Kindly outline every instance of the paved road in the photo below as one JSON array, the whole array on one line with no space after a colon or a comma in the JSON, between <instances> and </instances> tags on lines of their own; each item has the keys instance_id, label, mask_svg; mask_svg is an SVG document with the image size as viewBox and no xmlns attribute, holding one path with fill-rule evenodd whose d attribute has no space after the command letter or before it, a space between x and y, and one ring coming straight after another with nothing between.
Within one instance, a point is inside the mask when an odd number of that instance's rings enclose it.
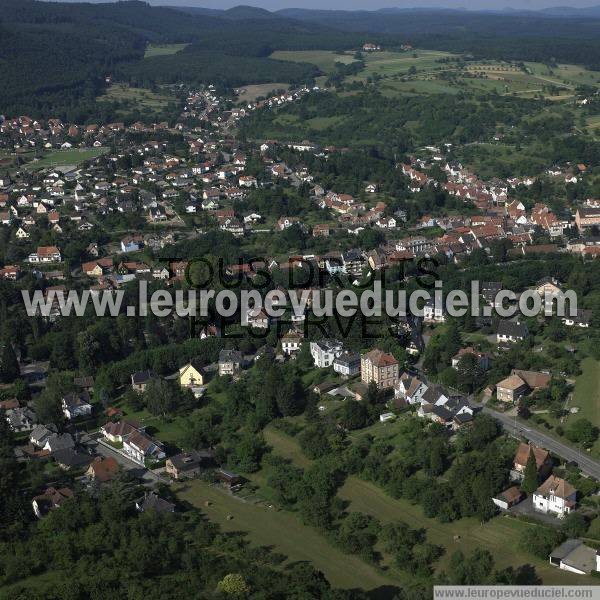
<instances>
[{"instance_id":1,"label":"paved road","mask_svg":"<svg viewBox=\"0 0 600 600\"><path fill-rule=\"evenodd\" d=\"M572 461L577 463L582 472L600 481L600 461L589 456L586 452L575 449L561 442L539 430L533 428L516 421L514 417L504 414L487 407L483 407L483 412L489 414L497 419L501 423L505 430L512 434L526 439L549 450L567 461Z\"/></svg>"}]
</instances>

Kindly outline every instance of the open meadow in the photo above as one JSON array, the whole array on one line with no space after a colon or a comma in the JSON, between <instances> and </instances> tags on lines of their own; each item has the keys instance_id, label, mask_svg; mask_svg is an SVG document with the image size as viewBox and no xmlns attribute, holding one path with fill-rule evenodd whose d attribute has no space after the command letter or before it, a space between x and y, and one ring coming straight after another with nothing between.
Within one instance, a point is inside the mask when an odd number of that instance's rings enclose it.
<instances>
[{"instance_id":1,"label":"open meadow","mask_svg":"<svg viewBox=\"0 0 600 600\"><path fill-rule=\"evenodd\" d=\"M149 58L157 56L166 56L175 54L184 49L188 44L183 43L179 44L149 44L145 52L144 58Z\"/></svg>"},{"instance_id":2,"label":"open meadow","mask_svg":"<svg viewBox=\"0 0 600 600\"><path fill-rule=\"evenodd\" d=\"M97 148L82 148L63 150L53 150L46 153L40 158L33 160L26 165L26 170L38 170L48 168L70 166L77 166L84 162L105 154L109 149L105 147Z\"/></svg>"},{"instance_id":3,"label":"open meadow","mask_svg":"<svg viewBox=\"0 0 600 600\"><path fill-rule=\"evenodd\" d=\"M243 86L237 90L238 100L245 103L249 102L253 102L262 97L268 97L274 92L280 90L288 90L291 84L287 83L267 83L265 84L259 84Z\"/></svg>"},{"instance_id":4,"label":"open meadow","mask_svg":"<svg viewBox=\"0 0 600 600\"><path fill-rule=\"evenodd\" d=\"M350 64L356 60L352 53L338 52L319 50L303 50L299 51L277 51L271 54L270 58L284 61L295 62L303 62L316 65L319 69L325 73L332 73L335 69L335 63Z\"/></svg>"},{"instance_id":5,"label":"open meadow","mask_svg":"<svg viewBox=\"0 0 600 600\"><path fill-rule=\"evenodd\" d=\"M569 585L584 584L587 578L563 572L524 552L518 548L520 535L523 529L538 526L509 516L498 516L483 524L474 519L464 519L451 523L445 523L424 516L422 507L406 500L393 498L378 486L351 475L338 492L338 497L348 503L348 510L361 512L374 516L384 524L397 520L406 522L411 528L425 528L428 542L445 547L445 553L437 564L437 572L445 570L452 554L458 550L468 553L478 547L488 550L493 555L496 568L515 567L524 564L532 564L545 584L560 584ZM298 467L306 468L312 463L303 454L296 440L277 429L269 426L265 431L265 438L275 453L291 461ZM376 437L385 437L391 442L394 438L395 424L378 424L364 431ZM389 566L388 559L384 554L383 564Z\"/></svg>"},{"instance_id":6,"label":"open meadow","mask_svg":"<svg viewBox=\"0 0 600 600\"><path fill-rule=\"evenodd\" d=\"M288 557L286 563L301 561L309 562L322 571L333 585L345 588L362 588L368 590L380 587L398 584L398 582L356 556L349 555L334 547L319 533L311 527L302 524L298 516L292 513L278 510L263 503L257 504L240 499L219 488L198 480L176 485L174 490L178 498L202 510L209 519L219 524L224 531L246 533L250 541L257 546L265 546Z\"/></svg>"},{"instance_id":7,"label":"open meadow","mask_svg":"<svg viewBox=\"0 0 600 600\"><path fill-rule=\"evenodd\" d=\"M346 78L347 82L374 82L385 96L424 94L456 94L463 90L479 93L494 93L527 97L542 97L555 100L564 100L572 98L578 85L598 86L600 82L600 73L576 65L560 64L553 66L533 62L513 63L492 60L480 61L463 61L460 55L438 51L416 49L406 52L396 52L388 51L363 53L365 67L359 74ZM297 62L308 62L316 65L325 73L333 72L336 62L347 64L355 60L354 55L350 52L342 54L326 51L281 51L273 53L272 58Z\"/></svg>"},{"instance_id":8,"label":"open meadow","mask_svg":"<svg viewBox=\"0 0 600 600\"><path fill-rule=\"evenodd\" d=\"M125 84L114 84L109 86L105 93L97 99L99 103L111 103L116 105L116 112L122 116L126 116L132 113L141 112L155 114L162 112L174 98L165 92L156 92L142 88L131 87Z\"/></svg>"}]
</instances>

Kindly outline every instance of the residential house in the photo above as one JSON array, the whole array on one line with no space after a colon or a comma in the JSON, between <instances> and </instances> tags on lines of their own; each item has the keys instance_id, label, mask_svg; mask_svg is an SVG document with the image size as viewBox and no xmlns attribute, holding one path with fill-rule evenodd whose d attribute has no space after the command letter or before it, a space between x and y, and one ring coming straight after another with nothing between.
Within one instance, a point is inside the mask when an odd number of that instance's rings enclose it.
<instances>
[{"instance_id":1,"label":"residential house","mask_svg":"<svg viewBox=\"0 0 600 600\"><path fill-rule=\"evenodd\" d=\"M598 207L584 206L586 207L579 207L576 212L575 217L575 222L580 232L582 232L589 228L600 226L600 206Z\"/></svg>"},{"instance_id":2,"label":"residential house","mask_svg":"<svg viewBox=\"0 0 600 600\"><path fill-rule=\"evenodd\" d=\"M116 459L112 457L97 456L89 466L86 475L90 481L95 481L99 483L106 483L112 480L119 470L119 465Z\"/></svg>"},{"instance_id":3,"label":"residential house","mask_svg":"<svg viewBox=\"0 0 600 600\"><path fill-rule=\"evenodd\" d=\"M179 382L182 387L192 388L204 385L204 372L203 368L197 360L192 360L191 362L183 366L179 370Z\"/></svg>"},{"instance_id":4,"label":"residential house","mask_svg":"<svg viewBox=\"0 0 600 600\"><path fill-rule=\"evenodd\" d=\"M164 459L166 455L161 443L154 440L146 434L141 431L136 431L127 436L123 441L123 451L135 462L143 466L146 460L160 460Z\"/></svg>"},{"instance_id":5,"label":"residential house","mask_svg":"<svg viewBox=\"0 0 600 600\"><path fill-rule=\"evenodd\" d=\"M342 269L345 274L357 276L361 274L366 264L366 260L362 251L358 249L351 249L342 253Z\"/></svg>"},{"instance_id":6,"label":"residential house","mask_svg":"<svg viewBox=\"0 0 600 600\"><path fill-rule=\"evenodd\" d=\"M31 263L50 263L61 262L61 254L59 249L55 246L39 246L36 252L29 255L28 260Z\"/></svg>"},{"instance_id":7,"label":"residential house","mask_svg":"<svg viewBox=\"0 0 600 600\"><path fill-rule=\"evenodd\" d=\"M71 420L78 417L83 417L91 415L92 411L92 407L90 403L90 397L88 391L83 391L78 393L73 392L66 395L62 398L62 409L63 413L68 420Z\"/></svg>"},{"instance_id":8,"label":"residential house","mask_svg":"<svg viewBox=\"0 0 600 600\"><path fill-rule=\"evenodd\" d=\"M110 421L100 428L101 435L114 444L122 444L126 437L139 430L137 426L131 423L124 421L114 422Z\"/></svg>"},{"instance_id":9,"label":"residential house","mask_svg":"<svg viewBox=\"0 0 600 600\"><path fill-rule=\"evenodd\" d=\"M351 377L358 374L360 372L361 364L361 359L360 354L354 352L346 351L338 355L333 362L333 370L344 377Z\"/></svg>"},{"instance_id":10,"label":"residential house","mask_svg":"<svg viewBox=\"0 0 600 600\"><path fill-rule=\"evenodd\" d=\"M105 274L111 270L113 266L113 262L112 258L102 258L89 262L83 263L81 269L84 274L90 277L100 277Z\"/></svg>"},{"instance_id":11,"label":"residential house","mask_svg":"<svg viewBox=\"0 0 600 600\"><path fill-rule=\"evenodd\" d=\"M43 449L53 453L59 450L67 449L71 449L75 447L75 442L72 436L66 432L62 434L53 434L48 437L43 447Z\"/></svg>"},{"instance_id":12,"label":"residential house","mask_svg":"<svg viewBox=\"0 0 600 600\"><path fill-rule=\"evenodd\" d=\"M328 237L330 234L330 228L329 224L314 224L312 233L313 237Z\"/></svg>"},{"instance_id":13,"label":"residential house","mask_svg":"<svg viewBox=\"0 0 600 600\"><path fill-rule=\"evenodd\" d=\"M238 182L240 187L246 187L248 188L257 186L257 180L255 177L251 176L240 176Z\"/></svg>"},{"instance_id":14,"label":"residential house","mask_svg":"<svg viewBox=\"0 0 600 600\"><path fill-rule=\"evenodd\" d=\"M542 485L533 493L533 503L534 509L544 513L551 513L562 518L576 507L577 490L565 480L551 474Z\"/></svg>"},{"instance_id":15,"label":"residential house","mask_svg":"<svg viewBox=\"0 0 600 600\"><path fill-rule=\"evenodd\" d=\"M319 368L328 368L332 365L336 357L342 353L343 349L342 343L336 340L324 340L326 339L310 343L310 351L314 361L315 366Z\"/></svg>"},{"instance_id":16,"label":"residential house","mask_svg":"<svg viewBox=\"0 0 600 600\"><path fill-rule=\"evenodd\" d=\"M174 479L178 480L196 477L205 468L211 464L214 458L214 453L210 450L197 451L184 452L171 457L166 460L165 467L167 474Z\"/></svg>"},{"instance_id":17,"label":"residential house","mask_svg":"<svg viewBox=\"0 0 600 600\"><path fill-rule=\"evenodd\" d=\"M551 375L547 373L517 369L513 369L510 376L497 384L497 395L498 399L506 402L513 402L522 396L534 391L541 389L545 389L549 384L551 380Z\"/></svg>"},{"instance_id":18,"label":"residential house","mask_svg":"<svg viewBox=\"0 0 600 600\"><path fill-rule=\"evenodd\" d=\"M511 470L511 478L515 481L522 481L531 451L534 454L538 476L538 481L545 480L552 470L553 463L549 452L543 448L521 442L518 447L514 457L513 466Z\"/></svg>"},{"instance_id":19,"label":"residential house","mask_svg":"<svg viewBox=\"0 0 600 600\"><path fill-rule=\"evenodd\" d=\"M277 222L277 230L282 231L291 227L294 225L300 225L300 219L296 217L280 217Z\"/></svg>"},{"instance_id":20,"label":"residential house","mask_svg":"<svg viewBox=\"0 0 600 600\"><path fill-rule=\"evenodd\" d=\"M151 370L146 370L131 374L131 381L132 389L138 392L144 392L149 382L157 377L155 373Z\"/></svg>"},{"instance_id":21,"label":"residential house","mask_svg":"<svg viewBox=\"0 0 600 600\"><path fill-rule=\"evenodd\" d=\"M75 377L73 381L74 385L79 388L88 392L89 394L93 390L94 386L94 378L91 376L83 376L81 377Z\"/></svg>"},{"instance_id":22,"label":"residential house","mask_svg":"<svg viewBox=\"0 0 600 600\"><path fill-rule=\"evenodd\" d=\"M46 425L39 425L34 428L29 437L30 443L40 448L44 448L47 441L51 436L56 435L57 431L56 427L53 425L44 426Z\"/></svg>"},{"instance_id":23,"label":"residential house","mask_svg":"<svg viewBox=\"0 0 600 600\"><path fill-rule=\"evenodd\" d=\"M222 469L217 469L215 472L216 477L217 477L221 484L227 488L231 491L233 491L240 488L243 482L243 478L239 474L229 471Z\"/></svg>"},{"instance_id":24,"label":"residential house","mask_svg":"<svg viewBox=\"0 0 600 600\"><path fill-rule=\"evenodd\" d=\"M472 347L464 347L466 348L461 348L458 352L451 360L452 367L456 369L462 357L468 355L472 355L477 359L479 367L486 372L490 366L490 356L488 353L479 351Z\"/></svg>"},{"instance_id":25,"label":"residential house","mask_svg":"<svg viewBox=\"0 0 600 600\"><path fill-rule=\"evenodd\" d=\"M535 291L543 298L551 296L555 296L563 292L558 282L554 278L546 277L537 282L535 286Z\"/></svg>"},{"instance_id":26,"label":"residential house","mask_svg":"<svg viewBox=\"0 0 600 600\"><path fill-rule=\"evenodd\" d=\"M74 494L71 489L66 487L60 488L48 487L43 493L34 497L32 501L32 506L34 513L38 518L42 518L48 514L52 510L60 507L66 501L73 498Z\"/></svg>"},{"instance_id":27,"label":"residential house","mask_svg":"<svg viewBox=\"0 0 600 600\"><path fill-rule=\"evenodd\" d=\"M282 336L281 341L282 351L285 355L290 356L295 355L301 348L303 341L304 337L303 333L298 331L295 329L290 329L287 333Z\"/></svg>"},{"instance_id":28,"label":"residential house","mask_svg":"<svg viewBox=\"0 0 600 600\"><path fill-rule=\"evenodd\" d=\"M241 373L243 360L241 352L229 349L220 350L218 362L218 372L219 376L223 376L227 375L232 377L236 377Z\"/></svg>"},{"instance_id":29,"label":"residential house","mask_svg":"<svg viewBox=\"0 0 600 600\"><path fill-rule=\"evenodd\" d=\"M143 236L139 235L130 235L122 239L120 243L121 248L121 252L126 253L136 252L140 250L143 246Z\"/></svg>"},{"instance_id":30,"label":"residential house","mask_svg":"<svg viewBox=\"0 0 600 600\"><path fill-rule=\"evenodd\" d=\"M77 470L87 468L93 459L89 454L78 452L74 449L70 448L63 449L52 452L52 458L61 469L68 471L72 469Z\"/></svg>"},{"instance_id":31,"label":"residential house","mask_svg":"<svg viewBox=\"0 0 600 600\"><path fill-rule=\"evenodd\" d=\"M431 323L440 323L445 321L444 310L442 306L436 306L434 299L428 299L424 305L423 310L423 318L424 322Z\"/></svg>"},{"instance_id":32,"label":"residential house","mask_svg":"<svg viewBox=\"0 0 600 600\"><path fill-rule=\"evenodd\" d=\"M500 320L497 331L497 344L510 343L516 343L522 341L527 338L529 334L526 325L518 321Z\"/></svg>"},{"instance_id":33,"label":"residential house","mask_svg":"<svg viewBox=\"0 0 600 600\"><path fill-rule=\"evenodd\" d=\"M269 317L267 313L262 309L254 308L248 309L246 318L249 326L259 329L268 329L269 325Z\"/></svg>"},{"instance_id":34,"label":"residential house","mask_svg":"<svg viewBox=\"0 0 600 600\"><path fill-rule=\"evenodd\" d=\"M367 353L361 356L361 381L367 384L374 381L379 389L388 389L393 388L397 385L399 378L399 366L398 362L393 356L378 349L374 349Z\"/></svg>"},{"instance_id":35,"label":"residential house","mask_svg":"<svg viewBox=\"0 0 600 600\"><path fill-rule=\"evenodd\" d=\"M496 388L497 400L504 402L513 403L521 397L525 395L529 392L529 388L524 380L517 375L512 374L497 384Z\"/></svg>"},{"instance_id":36,"label":"residential house","mask_svg":"<svg viewBox=\"0 0 600 600\"><path fill-rule=\"evenodd\" d=\"M36 425L36 417L34 412L28 407L19 407L18 405L15 407L6 409L5 414L6 421L7 421L11 430L17 433L33 430Z\"/></svg>"},{"instance_id":37,"label":"residential house","mask_svg":"<svg viewBox=\"0 0 600 600\"><path fill-rule=\"evenodd\" d=\"M563 323L567 326L572 327L589 328L592 315L592 311L583 309L577 309L576 315L572 316L567 316L562 319Z\"/></svg>"},{"instance_id":38,"label":"residential house","mask_svg":"<svg viewBox=\"0 0 600 600\"><path fill-rule=\"evenodd\" d=\"M7 265L0 270L0 279L4 279L8 280L15 281L20 277L21 271L20 266L11 265Z\"/></svg>"},{"instance_id":39,"label":"residential house","mask_svg":"<svg viewBox=\"0 0 600 600\"><path fill-rule=\"evenodd\" d=\"M142 497L135 502L136 509L140 512L154 511L155 512L168 512L172 513L175 512L175 504L172 503L162 498L154 491L146 491Z\"/></svg>"}]
</instances>

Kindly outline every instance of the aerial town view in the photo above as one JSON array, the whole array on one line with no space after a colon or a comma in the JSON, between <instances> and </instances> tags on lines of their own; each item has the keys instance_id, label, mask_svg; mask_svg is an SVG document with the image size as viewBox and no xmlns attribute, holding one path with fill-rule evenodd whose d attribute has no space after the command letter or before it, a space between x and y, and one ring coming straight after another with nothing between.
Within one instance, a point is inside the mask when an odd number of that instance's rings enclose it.
<instances>
[{"instance_id":1,"label":"aerial town view","mask_svg":"<svg viewBox=\"0 0 600 600\"><path fill-rule=\"evenodd\" d=\"M0 0L0 600L427 600L431 598L600 598L600 7L576 0L559 7L550 0L493 0L418 2L256 0L251 7L221 0L88 1Z\"/></svg>"}]
</instances>

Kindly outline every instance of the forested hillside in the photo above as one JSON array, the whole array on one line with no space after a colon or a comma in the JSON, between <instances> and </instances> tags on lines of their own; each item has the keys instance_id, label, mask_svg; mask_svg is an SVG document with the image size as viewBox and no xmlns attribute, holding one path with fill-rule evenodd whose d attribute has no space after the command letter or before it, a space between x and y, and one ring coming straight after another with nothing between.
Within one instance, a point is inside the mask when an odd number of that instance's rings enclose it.
<instances>
[{"instance_id":1,"label":"forested hillside","mask_svg":"<svg viewBox=\"0 0 600 600\"><path fill-rule=\"evenodd\" d=\"M101 91L107 74L149 85L185 81L189 83L211 82L231 85L282 80L294 82L310 79L317 72L314 66L279 63L266 58L288 35L296 47L303 47L302 37L307 35L318 45L314 32L322 32L320 27L274 16L267 20L222 18L203 14L190 15L175 9L155 7L137 1L106 4L66 4L39 2L32 0L0 0L0 78L3 84L0 90L0 114L12 115L25 113L60 116L72 121L82 121L99 111L93 100ZM177 55L143 60L145 48L150 43L191 43L185 51ZM342 33L337 46L351 45L355 36Z\"/></svg>"},{"instance_id":2,"label":"forested hillside","mask_svg":"<svg viewBox=\"0 0 600 600\"><path fill-rule=\"evenodd\" d=\"M294 9L287 9L276 13L286 17L311 22L349 32L370 32L374 34L398 37L414 46L458 52L468 52L480 57L508 60L561 61L600 67L600 19L576 12L559 19L542 13L528 13L506 14L444 10L396 10L368 12L364 11L325 11Z\"/></svg>"},{"instance_id":3,"label":"forested hillside","mask_svg":"<svg viewBox=\"0 0 600 600\"><path fill-rule=\"evenodd\" d=\"M254 83L286 82L293 83L311 82L320 71L313 65L277 61L268 57L276 50L345 50L359 48L367 39L394 50L407 42L416 47L449 50L478 57L547 62L562 61L598 68L600 64L600 20L576 15L572 18L542 17L538 15L498 15L449 11L354 12L291 10L274 13L242 6L226 11L153 7L143 2L133 1L99 4L41 2L34 0L0 0L0 80L0 114L10 115L28 113L37 116L57 116L74 121L98 118L100 108L94 100L103 90L107 74L126 83L145 86L184 82L189 84L210 83L228 87ZM184 43L189 45L175 54L143 58L148 43Z\"/></svg>"}]
</instances>

